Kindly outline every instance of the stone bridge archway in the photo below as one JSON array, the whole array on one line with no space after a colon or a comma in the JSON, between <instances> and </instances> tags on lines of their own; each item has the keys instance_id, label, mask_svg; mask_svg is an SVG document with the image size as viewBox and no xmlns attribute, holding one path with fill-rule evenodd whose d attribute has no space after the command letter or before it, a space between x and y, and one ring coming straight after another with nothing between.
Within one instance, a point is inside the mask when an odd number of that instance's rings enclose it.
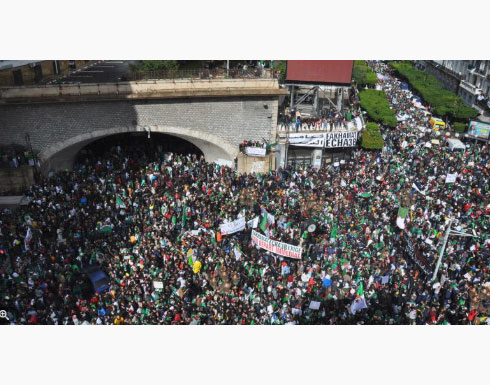
<instances>
[{"instance_id":1,"label":"stone bridge archway","mask_svg":"<svg viewBox=\"0 0 490 385\"><path fill-rule=\"evenodd\" d=\"M75 159L79 151L84 147L94 141L111 135L136 132L142 132L161 133L177 137L188 141L200 149L204 154L206 161L211 162L221 159L232 162L238 153L238 148L225 140L212 134L195 129L180 127L157 125L145 125L147 126L118 127L96 130L75 136L63 141L58 142L50 146L39 154L42 172L47 173L52 170L57 171L72 168Z\"/></svg>"}]
</instances>

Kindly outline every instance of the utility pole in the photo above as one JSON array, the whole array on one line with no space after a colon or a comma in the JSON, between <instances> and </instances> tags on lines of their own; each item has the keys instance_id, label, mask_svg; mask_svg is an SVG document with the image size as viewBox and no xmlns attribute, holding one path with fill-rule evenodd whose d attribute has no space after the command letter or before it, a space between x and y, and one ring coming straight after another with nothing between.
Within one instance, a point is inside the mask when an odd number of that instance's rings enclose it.
<instances>
[{"instance_id":1,"label":"utility pole","mask_svg":"<svg viewBox=\"0 0 490 385\"><path fill-rule=\"evenodd\" d=\"M470 234L460 231L454 230L451 228L455 218L451 218L450 222L447 228L444 238L443 244L440 251L439 256L434 273L432 277L432 281L434 281L437 277L438 270L439 270L442 259L447 243L448 239L450 235L468 237L479 238L479 237L474 231L474 235Z\"/></svg>"}]
</instances>

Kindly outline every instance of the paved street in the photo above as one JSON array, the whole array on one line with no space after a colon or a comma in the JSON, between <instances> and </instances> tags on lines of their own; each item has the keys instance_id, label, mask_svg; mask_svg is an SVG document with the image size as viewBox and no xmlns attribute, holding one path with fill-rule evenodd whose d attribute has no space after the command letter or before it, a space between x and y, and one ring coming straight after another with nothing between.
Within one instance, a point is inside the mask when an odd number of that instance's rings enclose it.
<instances>
[{"instance_id":1,"label":"paved street","mask_svg":"<svg viewBox=\"0 0 490 385\"><path fill-rule=\"evenodd\" d=\"M53 82L51 84L65 84L88 83L117 82L120 81L130 80L130 63L135 63L138 61L108 60L106 61L99 61L91 65L74 70L70 75Z\"/></svg>"}]
</instances>

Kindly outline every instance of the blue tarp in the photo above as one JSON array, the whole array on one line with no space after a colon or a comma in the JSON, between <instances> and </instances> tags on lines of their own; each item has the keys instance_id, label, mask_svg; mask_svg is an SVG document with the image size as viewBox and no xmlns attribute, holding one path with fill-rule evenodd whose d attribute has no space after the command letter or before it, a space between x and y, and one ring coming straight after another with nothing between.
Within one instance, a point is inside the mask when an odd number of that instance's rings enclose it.
<instances>
[{"instance_id":1,"label":"blue tarp","mask_svg":"<svg viewBox=\"0 0 490 385\"><path fill-rule=\"evenodd\" d=\"M408 84L403 82L401 82L401 86L402 90L408 90L409 88Z\"/></svg>"}]
</instances>

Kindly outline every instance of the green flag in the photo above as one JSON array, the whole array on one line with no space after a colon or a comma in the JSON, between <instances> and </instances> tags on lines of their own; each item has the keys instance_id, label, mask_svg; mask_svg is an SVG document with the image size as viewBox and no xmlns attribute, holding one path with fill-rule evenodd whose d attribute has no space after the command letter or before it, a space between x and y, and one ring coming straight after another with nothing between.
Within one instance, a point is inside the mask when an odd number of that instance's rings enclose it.
<instances>
[{"instance_id":1,"label":"green flag","mask_svg":"<svg viewBox=\"0 0 490 385\"><path fill-rule=\"evenodd\" d=\"M122 200L120 195L118 194L116 194L116 206L120 208L126 208L126 207Z\"/></svg>"},{"instance_id":2,"label":"green flag","mask_svg":"<svg viewBox=\"0 0 490 385\"><path fill-rule=\"evenodd\" d=\"M359 296L363 297L364 295L363 284L361 281L359 288L357 290L356 295Z\"/></svg>"},{"instance_id":3,"label":"green flag","mask_svg":"<svg viewBox=\"0 0 490 385\"><path fill-rule=\"evenodd\" d=\"M335 219L335 222L332 229L330 237L332 239L336 239L337 235L338 226L337 225L338 221L339 220Z\"/></svg>"},{"instance_id":4,"label":"green flag","mask_svg":"<svg viewBox=\"0 0 490 385\"><path fill-rule=\"evenodd\" d=\"M101 232L99 233L108 234L112 232L112 228L108 225L103 225L105 226L101 226L99 230Z\"/></svg>"},{"instance_id":5,"label":"green flag","mask_svg":"<svg viewBox=\"0 0 490 385\"><path fill-rule=\"evenodd\" d=\"M259 226L261 230L265 232L268 227L268 219L266 214L264 215L263 216L261 222Z\"/></svg>"},{"instance_id":6,"label":"green flag","mask_svg":"<svg viewBox=\"0 0 490 385\"><path fill-rule=\"evenodd\" d=\"M409 208L401 207L400 207L398 211L397 217L398 216L402 218L406 218L409 212Z\"/></svg>"},{"instance_id":7,"label":"green flag","mask_svg":"<svg viewBox=\"0 0 490 385\"><path fill-rule=\"evenodd\" d=\"M142 178L142 180L140 184L141 187L145 185L146 183L146 182L145 178Z\"/></svg>"},{"instance_id":8,"label":"green flag","mask_svg":"<svg viewBox=\"0 0 490 385\"><path fill-rule=\"evenodd\" d=\"M184 204L182 218L182 226L184 227L186 225L186 221L188 217L187 216L187 208Z\"/></svg>"}]
</instances>

